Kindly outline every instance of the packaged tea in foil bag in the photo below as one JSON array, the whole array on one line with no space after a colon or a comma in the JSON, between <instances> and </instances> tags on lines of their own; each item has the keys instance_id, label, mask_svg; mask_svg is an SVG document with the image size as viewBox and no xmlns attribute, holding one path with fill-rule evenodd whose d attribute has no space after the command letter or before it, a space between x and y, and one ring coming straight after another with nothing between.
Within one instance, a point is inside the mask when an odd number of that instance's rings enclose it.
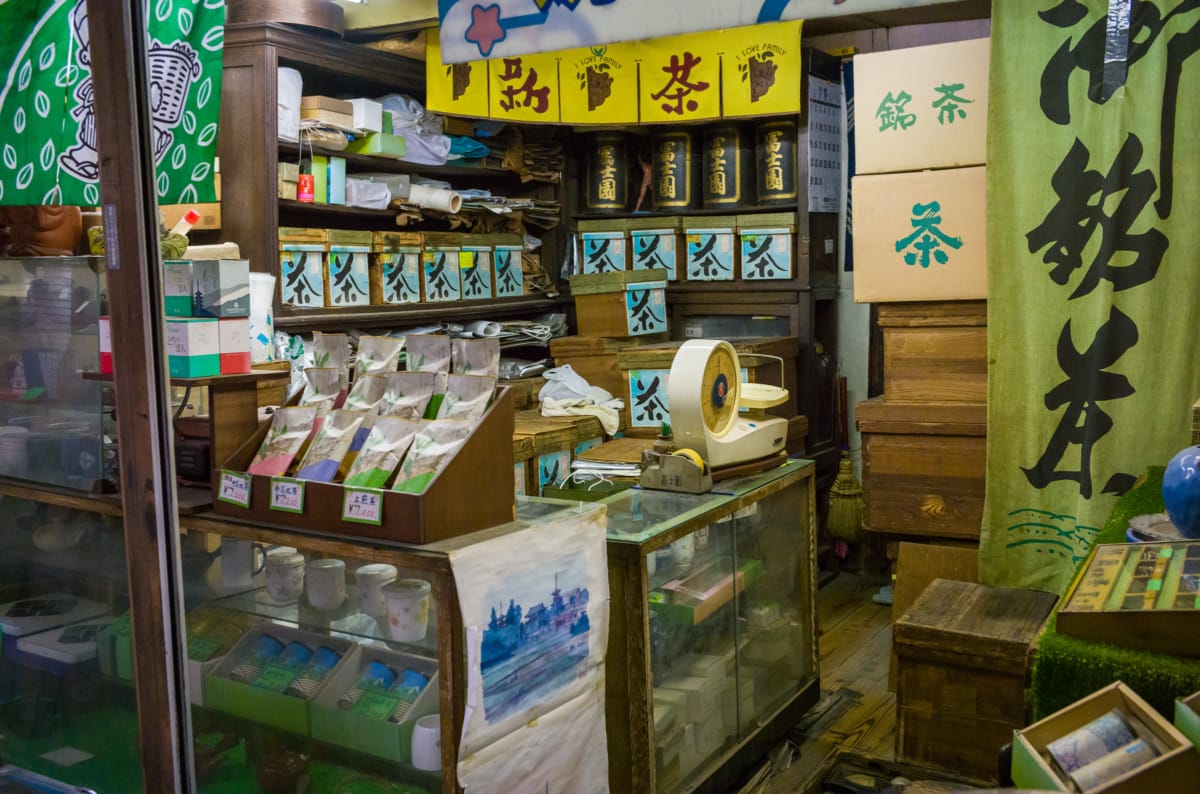
<instances>
[{"instance_id":1,"label":"packaged tea in foil bag","mask_svg":"<svg viewBox=\"0 0 1200 794\"><path fill-rule=\"evenodd\" d=\"M296 478L322 482L333 482L343 459L348 452L355 435L365 416L362 412L343 410L334 410L322 424L303 459L297 472Z\"/></svg>"},{"instance_id":2,"label":"packaged tea in foil bag","mask_svg":"<svg viewBox=\"0 0 1200 794\"><path fill-rule=\"evenodd\" d=\"M291 407L276 410L268 434L260 446L247 470L250 474L268 476L281 476L285 474L295 458L301 451L312 430L316 416L316 409L311 407Z\"/></svg>"},{"instance_id":3,"label":"packaged tea in foil bag","mask_svg":"<svg viewBox=\"0 0 1200 794\"><path fill-rule=\"evenodd\" d=\"M435 389L436 372L405 372L391 373L386 376L387 383L384 396L379 406L380 416L396 416L416 420L424 417Z\"/></svg>"},{"instance_id":4,"label":"packaged tea in foil bag","mask_svg":"<svg viewBox=\"0 0 1200 794\"><path fill-rule=\"evenodd\" d=\"M359 340L355 368L356 379L368 374L384 375L399 370L400 355L405 343L404 337L377 336L361 336Z\"/></svg>"},{"instance_id":5,"label":"packaged tea in foil bag","mask_svg":"<svg viewBox=\"0 0 1200 794\"><path fill-rule=\"evenodd\" d=\"M441 334L409 334L405 339L406 357L406 370L411 371L440 372L449 372L451 361L451 337Z\"/></svg>"},{"instance_id":6,"label":"packaged tea in foil bag","mask_svg":"<svg viewBox=\"0 0 1200 794\"><path fill-rule=\"evenodd\" d=\"M313 339L313 366L317 368L329 368L336 369L340 375L340 384L343 389L349 385L349 365L351 350L347 334L330 334L315 332Z\"/></svg>"},{"instance_id":7,"label":"packaged tea in foil bag","mask_svg":"<svg viewBox=\"0 0 1200 794\"><path fill-rule=\"evenodd\" d=\"M473 429L472 423L457 419L423 420L397 473L393 490L411 493L422 493L436 475L466 443Z\"/></svg>"},{"instance_id":8,"label":"packaged tea in foil bag","mask_svg":"<svg viewBox=\"0 0 1200 794\"><path fill-rule=\"evenodd\" d=\"M418 421L394 417L378 417L345 479L346 485L376 488L383 488L392 477L410 446L420 425Z\"/></svg>"},{"instance_id":9,"label":"packaged tea in foil bag","mask_svg":"<svg viewBox=\"0 0 1200 794\"><path fill-rule=\"evenodd\" d=\"M459 339L452 339L452 373L499 377L500 347L499 338L471 338Z\"/></svg>"},{"instance_id":10,"label":"packaged tea in foil bag","mask_svg":"<svg viewBox=\"0 0 1200 794\"><path fill-rule=\"evenodd\" d=\"M452 374L447 377L446 393L438 411L437 419L461 419L476 425L487 410L495 390L496 378L479 375L464 375Z\"/></svg>"}]
</instances>

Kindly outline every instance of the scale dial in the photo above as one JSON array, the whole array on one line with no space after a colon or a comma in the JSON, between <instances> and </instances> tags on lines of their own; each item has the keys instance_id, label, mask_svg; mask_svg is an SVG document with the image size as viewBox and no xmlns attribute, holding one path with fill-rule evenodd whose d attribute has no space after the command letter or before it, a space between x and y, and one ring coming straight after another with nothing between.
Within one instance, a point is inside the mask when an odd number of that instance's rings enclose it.
<instances>
[{"instance_id":1,"label":"scale dial","mask_svg":"<svg viewBox=\"0 0 1200 794\"><path fill-rule=\"evenodd\" d=\"M710 433L718 437L724 435L732 426L738 415L738 396L740 375L736 353L728 343L722 342L713 347L705 363L703 373L701 403L703 420Z\"/></svg>"}]
</instances>

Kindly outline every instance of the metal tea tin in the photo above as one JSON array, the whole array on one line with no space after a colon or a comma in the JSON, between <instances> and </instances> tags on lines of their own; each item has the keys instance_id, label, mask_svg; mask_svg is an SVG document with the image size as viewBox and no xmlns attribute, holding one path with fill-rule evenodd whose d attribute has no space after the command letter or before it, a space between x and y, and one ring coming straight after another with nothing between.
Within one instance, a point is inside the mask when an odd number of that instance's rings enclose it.
<instances>
[{"instance_id":1,"label":"metal tea tin","mask_svg":"<svg viewBox=\"0 0 1200 794\"><path fill-rule=\"evenodd\" d=\"M754 162L754 146L750 137L751 132L744 124L722 123L705 127L703 133L702 177L703 181L703 207L708 208L735 208L742 204L752 203L756 198L753 186L755 177Z\"/></svg>"},{"instance_id":2,"label":"metal tea tin","mask_svg":"<svg viewBox=\"0 0 1200 794\"><path fill-rule=\"evenodd\" d=\"M756 195L759 204L791 204L797 200L796 172L797 126L794 120L772 120L758 123L756 130L755 164L756 174Z\"/></svg>"},{"instance_id":3,"label":"metal tea tin","mask_svg":"<svg viewBox=\"0 0 1200 794\"><path fill-rule=\"evenodd\" d=\"M584 184L583 209L589 213L619 213L629 211L629 186L628 147L626 134L619 132L599 132L588 138Z\"/></svg>"},{"instance_id":4,"label":"metal tea tin","mask_svg":"<svg viewBox=\"0 0 1200 794\"><path fill-rule=\"evenodd\" d=\"M697 145L697 135L694 131L682 130L673 130L656 133L652 140L654 194L654 210L698 209L701 205L701 193L700 184L701 161Z\"/></svg>"}]
</instances>

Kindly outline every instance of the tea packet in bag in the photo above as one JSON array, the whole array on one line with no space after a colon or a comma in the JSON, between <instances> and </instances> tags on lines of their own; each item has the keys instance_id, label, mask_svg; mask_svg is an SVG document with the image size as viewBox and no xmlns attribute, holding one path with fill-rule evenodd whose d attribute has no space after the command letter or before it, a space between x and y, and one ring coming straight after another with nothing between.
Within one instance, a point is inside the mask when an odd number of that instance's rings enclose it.
<instances>
[{"instance_id":1,"label":"tea packet in bag","mask_svg":"<svg viewBox=\"0 0 1200 794\"><path fill-rule=\"evenodd\" d=\"M420 424L416 421L395 417L379 417L375 422L345 479L346 485L376 488L383 488L391 478L411 444Z\"/></svg>"},{"instance_id":2,"label":"tea packet in bag","mask_svg":"<svg viewBox=\"0 0 1200 794\"><path fill-rule=\"evenodd\" d=\"M406 367L407 371L449 372L451 363L451 342L450 337L442 334L409 334L405 339L406 357Z\"/></svg>"},{"instance_id":3,"label":"tea packet in bag","mask_svg":"<svg viewBox=\"0 0 1200 794\"><path fill-rule=\"evenodd\" d=\"M384 396L379 406L379 415L384 416L396 416L416 420L424 417L435 387L436 374L431 372L397 372L386 375L386 388Z\"/></svg>"},{"instance_id":4,"label":"tea packet in bag","mask_svg":"<svg viewBox=\"0 0 1200 794\"><path fill-rule=\"evenodd\" d=\"M452 373L465 374L499 377L500 347L498 338L457 338L452 340Z\"/></svg>"},{"instance_id":5,"label":"tea packet in bag","mask_svg":"<svg viewBox=\"0 0 1200 794\"><path fill-rule=\"evenodd\" d=\"M311 433L316 416L316 409L311 407L292 407L276 409L269 432L246 471L252 475L274 476L283 476Z\"/></svg>"},{"instance_id":6,"label":"tea packet in bag","mask_svg":"<svg viewBox=\"0 0 1200 794\"><path fill-rule=\"evenodd\" d=\"M464 375L452 374L447 376L447 386L445 395L438 412L437 419L461 419L474 424L480 420L490 403L495 389L496 378L479 375Z\"/></svg>"},{"instance_id":7,"label":"tea packet in bag","mask_svg":"<svg viewBox=\"0 0 1200 794\"><path fill-rule=\"evenodd\" d=\"M334 368L309 368L304 371L308 384L299 401L300 407L310 407L316 409L317 415L321 416L336 408L342 392L341 372Z\"/></svg>"},{"instance_id":8,"label":"tea packet in bag","mask_svg":"<svg viewBox=\"0 0 1200 794\"><path fill-rule=\"evenodd\" d=\"M422 420L409 450L398 470L393 490L411 493L423 493L435 476L465 444L473 429L472 423L456 419Z\"/></svg>"},{"instance_id":9,"label":"tea packet in bag","mask_svg":"<svg viewBox=\"0 0 1200 794\"><path fill-rule=\"evenodd\" d=\"M313 339L313 366L317 368L329 368L337 370L340 375L340 386L345 389L349 384L349 364L351 350L347 334L330 334L315 332Z\"/></svg>"},{"instance_id":10,"label":"tea packet in bag","mask_svg":"<svg viewBox=\"0 0 1200 794\"><path fill-rule=\"evenodd\" d=\"M388 382L385 376L371 374L357 374L343 406L346 410L353 410L375 412L384 398Z\"/></svg>"},{"instance_id":11,"label":"tea packet in bag","mask_svg":"<svg viewBox=\"0 0 1200 794\"><path fill-rule=\"evenodd\" d=\"M355 434L365 417L362 412L343 410L336 410L331 413L322 425L304 457L296 474L296 478L321 482L333 482L343 459L349 450Z\"/></svg>"},{"instance_id":12,"label":"tea packet in bag","mask_svg":"<svg viewBox=\"0 0 1200 794\"><path fill-rule=\"evenodd\" d=\"M405 337L375 336L363 336L359 338L355 370L356 380L367 374L377 374L381 375L397 371L399 367L400 354L405 344Z\"/></svg>"}]
</instances>

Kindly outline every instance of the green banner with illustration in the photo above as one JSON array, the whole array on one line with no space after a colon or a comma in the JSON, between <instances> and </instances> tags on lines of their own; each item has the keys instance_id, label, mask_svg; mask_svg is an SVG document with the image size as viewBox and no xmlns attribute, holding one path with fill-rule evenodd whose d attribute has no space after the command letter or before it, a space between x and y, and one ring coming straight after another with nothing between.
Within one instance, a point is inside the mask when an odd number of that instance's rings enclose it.
<instances>
[{"instance_id":1,"label":"green banner with illustration","mask_svg":"<svg viewBox=\"0 0 1200 794\"><path fill-rule=\"evenodd\" d=\"M1189 440L1190 410L1200 392L1196 317L1200 316L1200 228L1195 215L1200 203L1200 136L1200 1L1043 0L993 4L988 147L989 389L987 490L981 552L981 576L985 583L1062 591L1116 500L1149 465L1164 465Z\"/></svg>"},{"instance_id":2,"label":"green banner with illustration","mask_svg":"<svg viewBox=\"0 0 1200 794\"><path fill-rule=\"evenodd\" d=\"M96 206L100 203L94 106L105 101L91 77L87 2L83 0L23 0L0 3L0 66L5 80L0 89L0 205L55 204ZM214 201L213 169L220 107L225 0L151 0L147 3L150 97L158 201L167 204Z\"/></svg>"}]
</instances>

